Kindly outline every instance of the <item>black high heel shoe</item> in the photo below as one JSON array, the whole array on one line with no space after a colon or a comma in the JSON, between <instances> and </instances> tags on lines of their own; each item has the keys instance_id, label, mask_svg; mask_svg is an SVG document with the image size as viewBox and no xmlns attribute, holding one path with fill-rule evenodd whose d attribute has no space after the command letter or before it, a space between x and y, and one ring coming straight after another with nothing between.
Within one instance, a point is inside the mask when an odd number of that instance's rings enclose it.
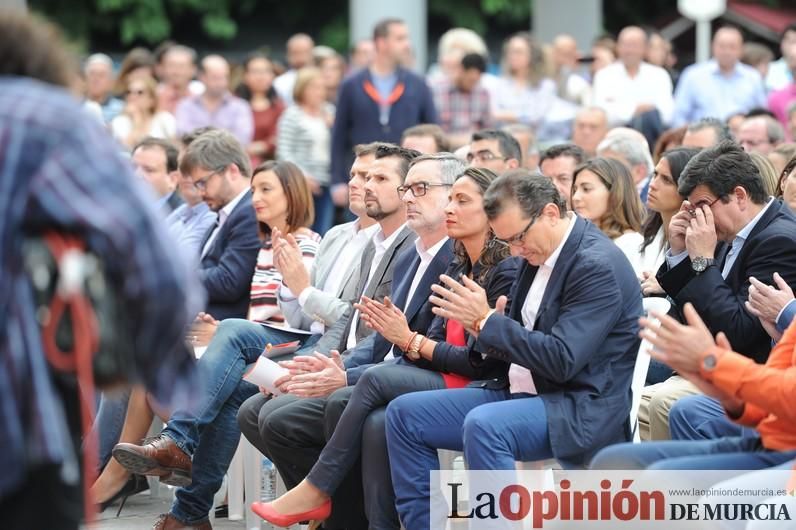
<instances>
[{"instance_id":1,"label":"black high heel shoe","mask_svg":"<svg viewBox=\"0 0 796 530\"><path fill-rule=\"evenodd\" d=\"M106 509L117 501L121 499L121 503L115 517L118 518L129 496L148 490L149 486L146 477L133 474L120 490L109 499L103 502L98 504L98 513L102 513Z\"/></svg>"}]
</instances>

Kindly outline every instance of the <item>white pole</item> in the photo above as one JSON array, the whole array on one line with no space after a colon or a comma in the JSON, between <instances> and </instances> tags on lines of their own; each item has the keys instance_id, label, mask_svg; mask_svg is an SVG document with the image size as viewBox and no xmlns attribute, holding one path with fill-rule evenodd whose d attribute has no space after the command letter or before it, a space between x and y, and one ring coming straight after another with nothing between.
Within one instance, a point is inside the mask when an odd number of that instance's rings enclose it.
<instances>
[{"instance_id":1,"label":"white pole","mask_svg":"<svg viewBox=\"0 0 796 530\"><path fill-rule=\"evenodd\" d=\"M701 62L709 60L710 56L711 28L711 21L698 21L696 24L696 62Z\"/></svg>"}]
</instances>

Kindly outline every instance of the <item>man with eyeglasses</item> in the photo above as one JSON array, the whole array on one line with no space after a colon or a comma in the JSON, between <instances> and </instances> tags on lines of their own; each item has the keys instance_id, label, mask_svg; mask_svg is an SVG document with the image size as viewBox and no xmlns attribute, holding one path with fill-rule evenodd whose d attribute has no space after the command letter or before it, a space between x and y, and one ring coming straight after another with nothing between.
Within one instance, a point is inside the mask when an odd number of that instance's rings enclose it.
<instances>
[{"instance_id":1,"label":"man with eyeglasses","mask_svg":"<svg viewBox=\"0 0 796 530\"><path fill-rule=\"evenodd\" d=\"M405 205L407 225L417 237L414 241L414 248L408 248L397 258L390 299L405 315L409 329L425 334L434 317L428 300L432 286L453 260L453 243L447 236L444 208L448 203L449 188L465 168L464 163L448 153L419 156L411 163L404 183L393 189L394 196ZM366 369L381 363L406 363L402 346L395 346L379 334L371 331L367 338L358 342L355 347L344 353L344 366L339 368L340 382L338 388L327 389L322 410L307 400L298 400L271 413L262 435L278 469L290 468L290 478L284 477L287 488L295 487L310 471L348 403L355 385ZM365 477L357 467L345 478L346 490L351 491L352 484L363 482L364 509L370 528L398 528L400 524L395 511L389 464L384 438L384 409L370 413L363 437L363 468L368 469ZM350 501L341 501L338 489L332 504L336 515L324 524L329 528L358 528L351 521L352 512L361 508ZM316 430L323 424L326 434L314 443L314 455L308 448L307 431ZM306 450L300 463L296 457L297 445ZM339 517L347 512L349 519L344 523ZM430 385L438 384L439 380L434 378ZM392 384L401 385L397 379ZM289 399L281 397L273 401Z\"/></svg>"},{"instance_id":2,"label":"man with eyeglasses","mask_svg":"<svg viewBox=\"0 0 796 530\"><path fill-rule=\"evenodd\" d=\"M785 140L784 130L781 124L773 118L769 116L755 116L746 119L741 125L738 134L738 143L748 152L756 152L766 156Z\"/></svg>"},{"instance_id":3,"label":"man with eyeglasses","mask_svg":"<svg viewBox=\"0 0 796 530\"><path fill-rule=\"evenodd\" d=\"M519 142L507 132L494 129L485 129L473 133L470 144L470 148L467 157L467 161L470 166L488 169L499 175L507 170L519 168L522 162L522 152Z\"/></svg>"},{"instance_id":4,"label":"man with eyeglasses","mask_svg":"<svg viewBox=\"0 0 796 530\"><path fill-rule=\"evenodd\" d=\"M551 180L539 174L517 169L503 174L490 185L484 197L484 207L494 234L511 247L512 253L525 259L511 292L511 310L505 316L506 297L499 298L495 308L489 306L484 289L468 278L442 277L442 285L432 286L436 315L459 321L476 340L474 350L512 364L507 379L485 388L450 389L404 395L391 402L387 411L387 439L395 491L404 496L395 500L404 527L413 529L442 528L438 521L429 521L429 471L439 466L435 448L463 450L470 470L514 470L516 461L541 460L555 457L566 466L582 466L602 447L628 439L628 420L631 403L629 389L639 344L637 321L642 312L640 287L631 266L620 250L597 227L570 212ZM462 432L463 438L450 434Z\"/></svg>"},{"instance_id":5,"label":"man with eyeglasses","mask_svg":"<svg viewBox=\"0 0 796 530\"><path fill-rule=\"evenodd\" d=\"M756 317L743 306L749 296L750 276L768 285L774 284L773 274L777 271L791 288L796 287L796 217L782 201L767 196L761 176L748 154L736 142L724 141L716 146L704 149L692 159L679 179L679 193L686 198L679 213L673 217L668 232L669 251L657 275L658 282L672 300L675 314L683 322L681 310L687 302L693 305L713 335L723 331L734 350L760 363L765 363L771 349L771 339L766 329L769 323ZM643 393L639 415L639 430L643 439L664 440L669 438L669 411L678 398L701 393L690 381L693 374L677 374L659 384L646 387ZM725 415L722 407L713 399L715 416Z\"/></svg>"},{"instance_id":6,"label":"man with eyeglasses","mask_svg":"<svg viewBox=\"0 0 796 530\"><path fill-rule=\"evenodd\" d=\"M250 182L251 167L248 157L240 144L231 133L221 130L211 130L201 135L188 146L180 161L180 170L183 175L189 176L204 201L210 209L218 214L217 223L205 233L200 248L200 277L208 295L207 313L217 320L228 318L245 318L248 310L250 289L260 243L255 213L251 203Z\"/></svg>"}]
</instances>

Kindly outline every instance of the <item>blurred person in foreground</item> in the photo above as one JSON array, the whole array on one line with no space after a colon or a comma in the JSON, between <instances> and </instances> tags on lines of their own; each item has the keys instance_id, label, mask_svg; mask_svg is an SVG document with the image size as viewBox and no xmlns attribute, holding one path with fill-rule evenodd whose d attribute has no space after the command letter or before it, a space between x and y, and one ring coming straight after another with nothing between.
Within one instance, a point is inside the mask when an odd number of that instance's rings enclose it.
<instances>
[{"instance_id":1,"label":"blurred person in foreground","mask_svg":"<svg viewBox=\"0 0 796 530\"><path fill-rule=\"evenodd\" d=\"M197 306L188 294L200 292L157 228L159 222L135 178L106 131L84 114L79 105L63 88L72 82L66 47L52 29L21 14L6 12L0 18L0 134L11 141L1 144L0 157L7 205L0 210L0 228L4 249L0 263L0 284L7 295L0 304L0 361L6 368L0 376L0 400L3 404L0 467L0 511L3 515L3 528L40 528L77 529L83 516L81 491L79 405L77 391L55 375L48 365L34 313L31 285L25 274L20 252L26 235L33 236L45 230L80 234L88 249L99 257L125 308L124 322L119 325L135 344L132 362L134 373L125 374L129 379L142 381L162 401L185 396L191 385L192 361L181 341L191 308Z\"/></svg>"}]
</instances>

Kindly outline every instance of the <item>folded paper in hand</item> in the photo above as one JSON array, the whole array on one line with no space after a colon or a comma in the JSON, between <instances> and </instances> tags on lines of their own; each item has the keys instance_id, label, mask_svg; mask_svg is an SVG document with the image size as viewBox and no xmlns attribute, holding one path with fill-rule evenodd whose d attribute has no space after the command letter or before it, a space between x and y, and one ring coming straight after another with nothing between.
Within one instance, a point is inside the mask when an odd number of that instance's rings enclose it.
<instances>
[{"instance_id":1,"label":"folded paper in hand","mask_svg":"<svg viewBox=\"0 0 796 530\"><path fill-rule=\"evenodd\" d=\"M280 366L275 362L264 356L260 356L257 361L244 375L243 379L264 389L274 395L280 395L281 391L274 385L274 382L288 373L287 369Z\"/></svg>"}]
</instances>

